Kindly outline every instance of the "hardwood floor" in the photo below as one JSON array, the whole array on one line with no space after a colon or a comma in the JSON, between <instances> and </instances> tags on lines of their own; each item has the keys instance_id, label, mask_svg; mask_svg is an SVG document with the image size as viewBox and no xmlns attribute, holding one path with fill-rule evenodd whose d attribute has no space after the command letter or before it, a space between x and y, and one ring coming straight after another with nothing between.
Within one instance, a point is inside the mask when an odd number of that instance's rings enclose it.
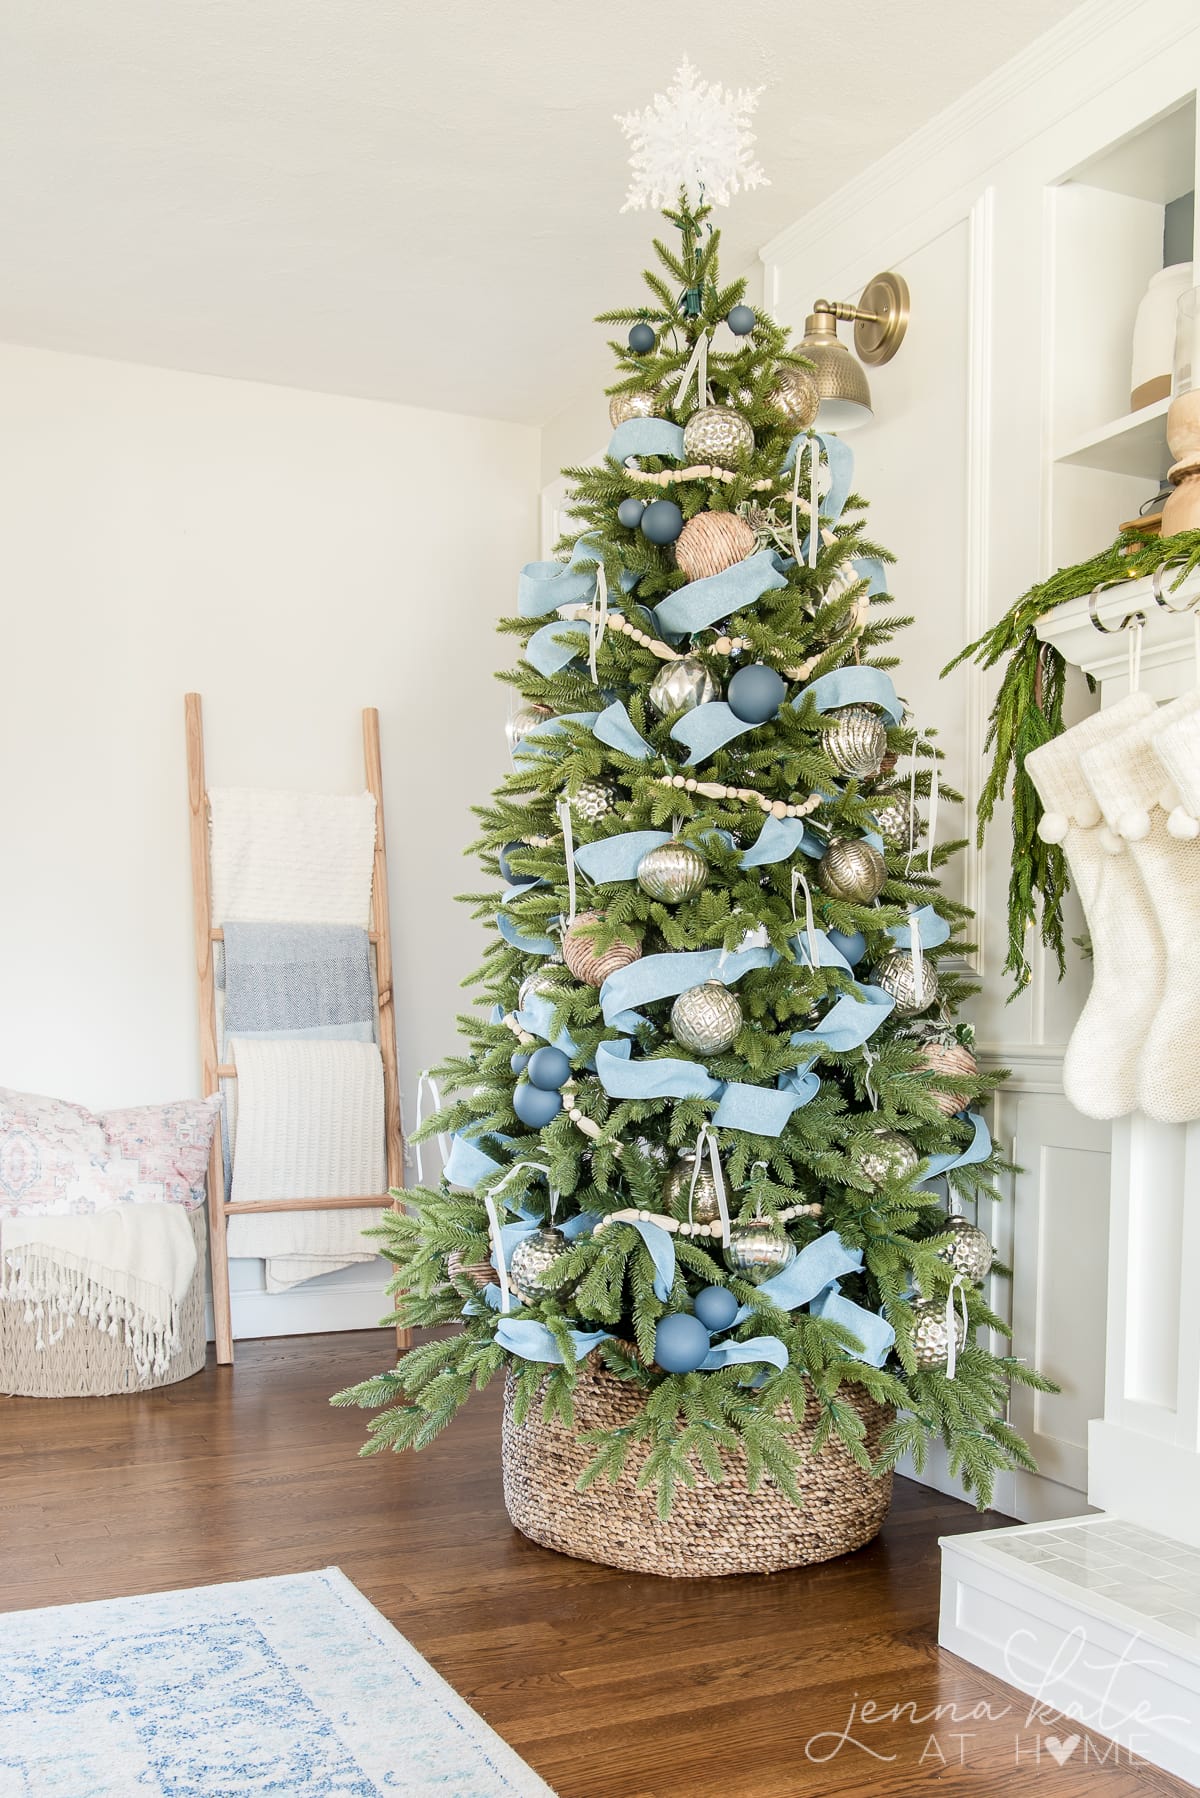
<instances>
[{"instance_id":1,"label":"hardwood floor","mask_svg":"<svg viewBox=\"0 0 1200 1798\"><path fill-rule=\"evenodd\" d=\"M1192 1791L1089 1736L1060 1769L1040 1746L1055 1725L1027 1721L1027 1700L936 1647L938 1536L1002 1522L902 1480L883 1536L861 1553L806 1571L729 1580L665 1581L592 1566L535 1547L510 1528L500 1497L498 1388L473 1400L468 1412L420 1457L356 1459L365 1414L329 1408L327 1395L390 1362L386 1332L238 1344L238 1363L140 1398L75 1401L0 1400L0 1609L9 1610L337 1565L564 1798L791 1798L795 1795L1046 1793L1051 1798ZM880 1711L908 1706L882 1724L854 1720L868 1700Z\"/></svg>"}]
</instances>

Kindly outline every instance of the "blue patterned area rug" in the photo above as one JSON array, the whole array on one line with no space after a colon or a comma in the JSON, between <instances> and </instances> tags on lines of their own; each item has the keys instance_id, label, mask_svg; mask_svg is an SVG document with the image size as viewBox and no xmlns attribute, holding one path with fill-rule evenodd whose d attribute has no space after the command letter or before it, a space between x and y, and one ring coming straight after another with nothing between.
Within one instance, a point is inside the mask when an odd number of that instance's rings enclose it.
<instances>
[{"instance_id":1,"label":"blue patterned area rug","mask_svg":"<svg viewBox=\"0 0 1200 1798\"><path fill-rule=\"evenodd\" d=\"M336 1568L315 1572L0 1616L0 1798L400 1798L554 1798L551 1790L485 1723Z\"/></svg>"}]
</instances>

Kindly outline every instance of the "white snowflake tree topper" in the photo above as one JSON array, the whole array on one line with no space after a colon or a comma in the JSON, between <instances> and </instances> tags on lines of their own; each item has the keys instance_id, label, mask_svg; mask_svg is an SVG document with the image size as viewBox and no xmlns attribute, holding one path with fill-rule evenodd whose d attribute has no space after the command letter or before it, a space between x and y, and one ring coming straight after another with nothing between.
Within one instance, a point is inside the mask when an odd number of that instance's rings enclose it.
<instances>
[{"instance_id":1,"label":"white snowflake tree topper","mask_svg":"<svg viewBox=\"0 0 1200 1798\"><path fill-rule=\"evenodd\" d=\"M748 122L763 89L728 90L702 80L686 56L666 94L657 94L648 108L616 118L631 146L632 179L622 211L673 204L683 189L693 203L728 204L735 193L770 183L752 154L755 138Z\"/></svg>"}]
</instances>

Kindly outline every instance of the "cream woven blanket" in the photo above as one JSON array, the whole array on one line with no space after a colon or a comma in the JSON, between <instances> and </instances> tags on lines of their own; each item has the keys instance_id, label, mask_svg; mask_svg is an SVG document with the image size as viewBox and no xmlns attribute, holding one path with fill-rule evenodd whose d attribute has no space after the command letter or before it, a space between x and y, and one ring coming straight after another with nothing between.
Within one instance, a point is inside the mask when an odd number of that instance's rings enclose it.
<instances>
[{"instance_id":1,"label":"cream woven blanket","mask_svg":"<svg viewBox=\"0 0 1200 1798\"><path fill-rule=\"evenodd\" d=\"M195 1272L197 1256L189 1211L179 1204L123 1204L89 1215L57 1216L33 1214L6 1219L0 1227L0 1299L24 1304L26 1321L37 1325L36 1348L57 1342L78 1319L115 1337L122 1330L141 1380L162 1377L179 1347L179 1310Z\"/></svg>"},{"instance_id":2,"label":"cream woven blanket","mask_svg":"<svg viewBox=\"0 0 1200 1798\"><path fill-rule=\"evenodd\" d=\"M238 1072L236 1121L231 1120L232 1158L232 1203L257 1203L267 1199L372 1195L387 1191L382 1060L376 1045L341 1041L251 1039L234 1037L229 1044ZM379 1221L379 1211L365 1209L231 1216L227 1237L229 1257L259 1257L265 1260L267 1291L281 1291L338 1267L373 1261L377 1250L362 1238L362 1230Z\"/></svg>"},{"instance_id":3,"label":"cream woven blanket","mask_svg":"<svg viewBox=\"0 0 1200 1798\"><path fill-rule=\"evenodd\" d=\"M236 921L369 925L375 834L375 798L368 792L352 796L307 794L267 790L210 788L212 916L215 924Z\"/></svg>"}]
</instances>

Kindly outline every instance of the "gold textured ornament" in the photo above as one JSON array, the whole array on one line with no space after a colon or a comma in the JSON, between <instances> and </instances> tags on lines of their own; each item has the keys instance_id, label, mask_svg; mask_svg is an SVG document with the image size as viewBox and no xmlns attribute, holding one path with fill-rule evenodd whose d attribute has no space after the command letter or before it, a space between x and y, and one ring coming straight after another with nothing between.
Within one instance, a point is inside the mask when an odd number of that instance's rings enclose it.
<instances>
[{"instance_id":1,"label":"gold textured ornament","mask_svg":"<svg viewBox=\"0 0 1200 1798\"><path fill-rule=\"evenodd\" d=\"M692 1193L692 1177L695 1164L694 1152L684 1152L669 1170L662 1184L661 1195L665 1211L684 1222L689 1218L689 1197ZM715 1181L711 1167L706 1157L701 1163L691 1203L690 1222L702 1224L716 1222L720 1215Z\"/></svg>"},{"instance_id":2,"label":"gold textured ornament","mask_svg":"<svg viewBox=\"0 0 1200 1798\"><path fill-rule=\"evenodd\" d=\"M875 968L874 981L893 998L895 1011L901 1015L914 1015L927 1009L938 997L938 983L935 969L930 961L923 957L915 970L913 954L909 949L900 949L887 954Z\"/></svg>"},{"instance_id":3,"label":"gold textured ornament","mask_svg":"<svg viewBox=\"0 0 1200 1798\"><path fill-rule=\"evenodd\" d=\"M678 710L688 710L720 698L720 686L697 657L685 656L665 664L650 684L647 694L650 703L664 717Z\"/></svg>"},{"instance_id":4,"label":"gold textured ornament","mask_svg":"<svg viewBox=\"0 0 1200 1798\"><path fill-rule=\"evenodd\" d=\"M675 1000L670 1016L671 1032L677 1042L696 1053L706 1055L720 1053L731 1046L742 1028L743 1016L741 1005L735 995L719 981L709 981L683 991Z\"/></svg>"},{"instance_id":5,"label":"gold textured ornament","mask_svg":"<svg viewBox=\"0 0 1200 1798\"><path fill-rule=\"evenodd\" d=\"M978 1065L973 1051L951 1035L929 1038L921 1044L919 1067L932 1073L972 1079L978 1075ZM961 1095L943 1090L933 1090L929 1095L944 1115L953 1116L962 1111L967 1102Z\"/></svg>"},{"instance_id":6,"label":"gold textured ornament","mask_svg":"<svg viewBox=\"0 0 1200 1798\"><path fill-rule=\"evenodd\" d=\"M514 752L518 746L528 734L554 715L553 709L547 705L536 703L521 708L508 719L506 726L506 735L510 752Z\"/></svg>"},{"instance_id":7,"label":"gold textured ornament","mask_svg":"<svg viewBox=\"0 0 1200 1798\"><path fill-rule=\"evenodd\" d=\"M570 800L573 815L583 822L594 823L617 811L619 802L617 790L611 783L598 780L585 780Z\"/></svg>"},{"instance_id":8,"label":"gold textured ornament","mask_svg":"<svg viewBox=\"0 0 1200 1798\"><path fill-rule=\"evenodd\" d=\"M821 889L831 897L853 903L868 904L877 897L886 882L887 872L883 856L865 839L834 838L817 864L816 879Z\"/></svg>"},{"instance_id":9,"label":"gold textured ornament","mask_svg":"<svg viewBox=\"0 0 1200 1798\"><path fill-rule=\"evenodd\" d=\"M898 1132L885 1128L873 1130L855 1146L855 1157L859 1170L868 1180L877 1185L909 1179L919 1165L920 1157L910 1141Z\"/></svg>"},{"instance_id":10,"label":"gold textured ornament","mask_svg":"<svg viewBox=\"0 0 1200 1798\"><path fill-rule=\"evenodd\" d=\"M797 1250L782 1228L767 1218L731 1222L729 1242L723 1256L727 1268L749 1283L757 1285L785 1269L796 1258Z\"/></svg>"},{"instance_id":11,"label":"gold textured ornament","mask_svg":"<svg viewBox=\"0 0 1200 1798\"><path fill-rule=\"evenodd\" d=\"M770 396L770 403L795 430L806 430L815 422L820 404L820 394L814 379L807 371L788 366L778 370L775 388Z\"/></svg>"},{"instance_id":12,"label":"gold textured ornament","mask_svg":"<svg viewBox=\"0 0 1200 1798\"><path fill-rule=\"evenodd\" d=\"M601 922L600 914L592 911L579 914L563 938L563 955L567 966L576 978L591 986L599 988L607 977L641 958L641 946L617 941L601 954L597 953L590 931L592 926Z\"/></svg>"},{"instance_id":13,"label":"gold textured ornament","mask_svg":"<svg viewBox=\"0 0 1200 1798\"><path fill-rule=\"evenodd\" d=\"M539 1228L519 1242L510 1254L508 1271L511 1284L524 1296L531 1299L549 1297L566 1290L571 1281L551 1280L547 1277L552 1264L570 1249L570 1243L555 1227Z\"/></svg>"},{"instance_id":14,"label":"gold textured ornament","mask_svg":"<svg viewBox=\"0 0 1200 1798\"><path fill-rule=\"evenodd\" d=\"M919 828L919 820L907 794L898 791L871 799L872 809L879 832L888 843L894 846L905 848L916 842Z\"/></svg>"},{"instance_id":15,"label":"gold textured ornament","mask_svg":"<svg viewBox=\"0 0 1200 1798\"><path fill-rule=\"evenodd\" d=\"M711 404L692 413L685 426L683 442L685 459L693 463L706 463L725 469L731 469L754 448L754 432L747 419L732 407Z\"/></svg>"},{"instance_id":16,"label":"gold textured ornament","mask_svg":"<svg viewBox=\"0 0 1200 1798\"><path fill-rule=\"evenodd\" d=\"M657 394L645 392L630 392L613 395L609 403L609 419L613 429L634 418L660 416L660 403Z\"/></svg>"},{"instance_id":17,"label":"gold textured ornament","mask_svg":"<svg viewBox=\"0 0 1200 1798\"><path fill-rule=\"evenodd\" d=\"M912 1345L914 1359L918 1368L927 1371L941 1371L948 1365L950 1336L947 1327L946 1303L944 1299L922 1299L912 1303L913 1323ZM952 1314L956 1353L964 1349L966 1338L966 1324L959 1310L956 1306Z\"/></svg>"},{"instance_id":18,"label":"gold textured ornament","mask_svg":"<svg viewBox=\"0 0 1200 1798\"><path fill-rule=\"evenodd\" d=\"M643 892L652 898L667 903L680 903L696 896L707 883L708 865L703 855L690 844L673 840L650 850L639 861L636 872L637 883Z\"/></svg>"},{"instance_id":19,"label":"gold textured ornament","mask_svg":"<svg viewBox=\"0 0 1200 1798\"><path fill-rule=\"evenodd\" d=\"M866 706L856 704L834 709L829 714L835 725L825 735L824 746L832 761L844 773L857 779L873 779L878 775L887 747L886 729L877 715Z\"/></svg>"},{"instance_id":20,"label":"gold textured ornament","mask_svg":"<svg viewBox=\"0 0 1200 1798\"><path fill-rule=\"evenodd\" d=\"M750 556L755 550L757 539L752 525L738 513L705 511L698 514L686 523L674 546L677 565L691 581L719 574Z\"/></svg>"},{"instance_id":21,"label":"gold textured ornament","mask_svg":"<svg viewBox=\"0 0 1200 1798\"><path fill-rule=\"evenodd\" d=\"M984 1231L965 1217L957 1214L947 1217L942 1231L952 1233L954 1239L950 1245L935 1252L957 1274L961 1274L974 1285L980 1285L989 1273L995 1258L994 1246Z\"/></svg>"}]
</instances>

